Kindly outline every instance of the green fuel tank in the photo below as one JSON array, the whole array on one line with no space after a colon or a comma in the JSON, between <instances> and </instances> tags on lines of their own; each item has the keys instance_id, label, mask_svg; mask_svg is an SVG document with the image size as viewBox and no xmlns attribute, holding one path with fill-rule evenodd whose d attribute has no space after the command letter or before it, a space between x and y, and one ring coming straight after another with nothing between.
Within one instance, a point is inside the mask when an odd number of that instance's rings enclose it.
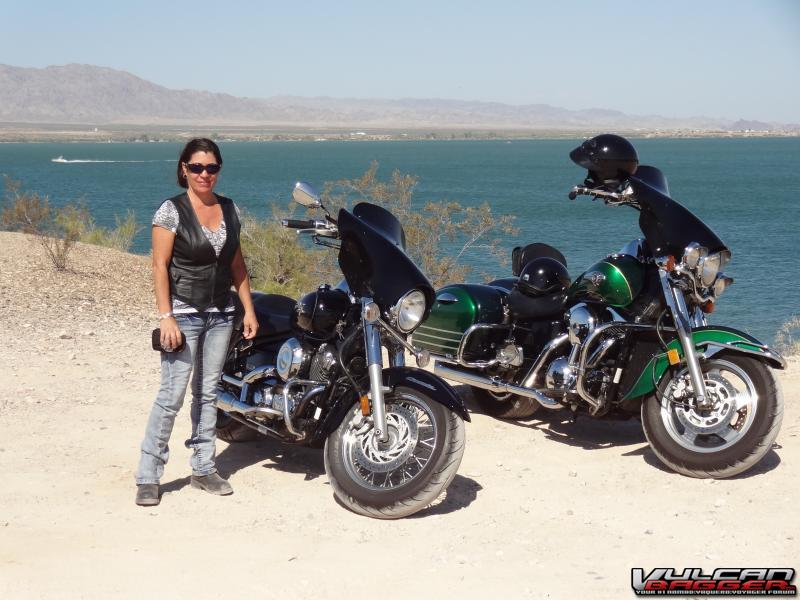
<instances>
[{"instance_id":1,"label":"green fuel tank","mask_svg":"<svg viewBox=\"0 0 800 600\"><path fill-rule=\"evenodd\" d=\"M624 254L610 256L592 266L585 272L578 277L568 290L568 302L599 302L615 307L623 308L631 304L643 288L645 277L645 265L633 256Z\"/></svg>"}]
</instances>

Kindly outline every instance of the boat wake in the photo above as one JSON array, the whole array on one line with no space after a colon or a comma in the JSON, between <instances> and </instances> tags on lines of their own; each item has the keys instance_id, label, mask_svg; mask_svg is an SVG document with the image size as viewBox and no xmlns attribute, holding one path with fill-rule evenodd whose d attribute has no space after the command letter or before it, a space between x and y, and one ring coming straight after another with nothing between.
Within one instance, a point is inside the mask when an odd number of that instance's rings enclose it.
<instances>
[{"instance_id":1,"label":"boat wake","mask_svg":"<svg viewBox=\"0 0 800 600\"><path fill-rule=\"evenodd\" d=\"M51 159L51 162L58 163L66 163L70 164L75 163L143 163L166 162L172 162L172 159L146 160L106 160L84 159L66 159L62 156Z\"/></svg>"}]
</instances>

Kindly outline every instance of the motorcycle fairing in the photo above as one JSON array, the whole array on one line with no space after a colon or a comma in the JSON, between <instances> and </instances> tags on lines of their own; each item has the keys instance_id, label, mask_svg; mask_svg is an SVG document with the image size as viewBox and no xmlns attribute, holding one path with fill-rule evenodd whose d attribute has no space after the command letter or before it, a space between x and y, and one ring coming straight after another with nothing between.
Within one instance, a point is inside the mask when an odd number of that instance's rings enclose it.
<instances>
[{"instance_id":1,"label":"motorcycle fairing","mask_svg":"<svg viewBox=\"0 0 800 600\"><path fill-rule=\"evenodd\" d=\"M786 369L786 360L766 345L749 335L736 329L720 326L707 326L694 329L692 335L695 345L701 360L723 351L750 355L763 361L775 368ZM633 399L654 392L658 383L670 367L666 351L653 355L636 381L625 395L622 401ZM668 349L677 351L683 361L683 350L677 337L667 344Z\"/></svg>"},{"instance_id":2,"label":"motorcycle fairing","mask_svg":"<svg viewBox=\"0 0 800 600\"><path fill-rule=\"evenodd\" d=\"M350 290L355 295L373 298L383 310L389 310L405 293L417 288L425 294L429 311L434 299L434 290L427 278L404 251L405 236L399 221L389 212L376 205L365 203L355 205L352 212L340 209L337 220L341 242L338 260Z\"/></svg>"},{"instance_id":3,"label":"motorcycle fairing","mask_svg":"<svg viewBox=\"0 0 800 600\"><path fill-rule=\"evenodd\" d=\"M666 180L661 171L654 167L639 167L635 176L628 178L636 199L641 209L639 225L650 247L655 255L672 255L680 259L689 243L696 242L708 249L710 254L728 249L718 236L700 219L687 209L669 196Z\"/></svg>"}]
</instances>

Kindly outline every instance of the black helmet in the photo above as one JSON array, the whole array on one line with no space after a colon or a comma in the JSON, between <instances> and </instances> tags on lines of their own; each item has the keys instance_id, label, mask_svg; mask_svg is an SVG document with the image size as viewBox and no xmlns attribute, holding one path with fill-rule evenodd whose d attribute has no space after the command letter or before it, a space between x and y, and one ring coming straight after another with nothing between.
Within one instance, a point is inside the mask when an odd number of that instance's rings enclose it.
<instances>
[{"instance_id":1,"label":"black helmet","mask_svg":"<svg viewBox=\"0 0 800 600\"><path fill-rule=\"evenodd\" d=\"M562 292L570 286L570 279L566 266L554 258L546 257L539 257L529 262L521 271L517 284L519 290L529 297L537 297Z\"/></svg>"},{"instance_id":2,"label":"black helmet","mask_svg":"<svg viewBox=\"0 0 800 600\"><path fill-rule=\"evenodd\" d=\"M570 152L570 157L572 161L590 172L590 178L599 184L613 184L617 185L623 180L635 173L639 163L636 151L632 144L623 137L612 134L602 134L588 140Z\"/></svg>"}]
</instances>

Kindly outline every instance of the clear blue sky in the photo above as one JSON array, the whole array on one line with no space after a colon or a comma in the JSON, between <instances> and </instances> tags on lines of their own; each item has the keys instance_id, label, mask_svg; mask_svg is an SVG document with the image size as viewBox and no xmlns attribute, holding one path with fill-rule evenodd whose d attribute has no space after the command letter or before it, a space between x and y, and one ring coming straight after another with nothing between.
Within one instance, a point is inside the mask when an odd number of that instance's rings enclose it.
<instances>
[{"instance_id":1,"label":"clear blue sky","mask_svg":"<svg viewBox=\"0 0 800 600\"><path fill-rule=\"evenodd\" d=\"M629 113L757 119L778 122L800 122L800 0L708 0L620 1L600 0L443 2L408 0L397 2L335 0L263 1L181 1L66 2L5 0L0 16L0 63L31 67L73 63L95 64L120 69L170 88L191 88L255 97L278 95L391 98L444 98L497 101L513 104L544 103L570 108L613 108Z\"/></svg>"}]
</instances>

